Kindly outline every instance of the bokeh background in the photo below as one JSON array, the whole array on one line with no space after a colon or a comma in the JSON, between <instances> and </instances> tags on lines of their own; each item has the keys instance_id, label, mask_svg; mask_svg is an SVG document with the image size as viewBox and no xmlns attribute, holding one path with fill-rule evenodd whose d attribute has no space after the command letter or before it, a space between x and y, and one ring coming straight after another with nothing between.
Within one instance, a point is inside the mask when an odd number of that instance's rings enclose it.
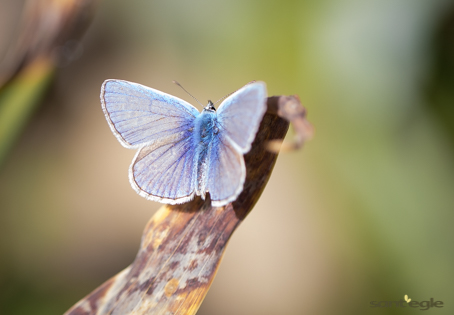
<instances>
[{"instance_id":1,"label":"bokeh background","mask_svg":"<svg viewBox=\"0 0 454 315\"><path fill-rule=\"evenodd\" d=\"M454 166L454 2L445 0L229 0L193 1L169 0L99 1L93 21L84 36L77 44L77 58L58 67L52 85L0 170L0 314L59 314L132 262L138 249L143 227L160 205L138 196L129 185L127 171L135 152L123 148L110 131L100 108L99 93L103 79L114 78L138 82L193 102L172 80L177 80L199 100L218 99L254 79L266 81L270 95L298 94L308 110L308 120L315 126L315 137L299 152L281 153L270 181L256 207L233 235L215 280L198 314L411 314L416 309L371 309L370 301L397 301L407 294L414 300L443 300L445 308L430 310L438 314L453 314L454 293ZM24 1L0 0L0 52L3 56L16 38Z\"/></svg>"}]
</instances>

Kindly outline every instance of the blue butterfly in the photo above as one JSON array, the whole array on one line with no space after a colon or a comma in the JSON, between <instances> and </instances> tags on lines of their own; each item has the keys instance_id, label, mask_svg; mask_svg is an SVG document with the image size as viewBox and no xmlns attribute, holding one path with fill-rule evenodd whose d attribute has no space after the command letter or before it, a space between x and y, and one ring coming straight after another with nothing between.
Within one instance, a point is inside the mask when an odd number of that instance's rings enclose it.
<instances>
[{"instance_id":1,"label":"blue butterfly","mask_svg":"<svg viewBox=\"0 0 454 315\"><path fill-rule=\"evenodd\" d=\"M113 133L124 147L138 150L129 169L129 177L131 185L138 194L150 200L171 204L178 204L188 202L198 195L205 199L205 195L209 191L213 207L223 206L236 199L243 189L246 173L243 155L249 151L267 107L266 102L267 95L265 82L250 83L226 98L216 110L211 100L201 113L194 107L185 101L160 91L135 83L119 80L105 80L102 86L100 95L103 111Z\"/></svg>"}]
</instances>

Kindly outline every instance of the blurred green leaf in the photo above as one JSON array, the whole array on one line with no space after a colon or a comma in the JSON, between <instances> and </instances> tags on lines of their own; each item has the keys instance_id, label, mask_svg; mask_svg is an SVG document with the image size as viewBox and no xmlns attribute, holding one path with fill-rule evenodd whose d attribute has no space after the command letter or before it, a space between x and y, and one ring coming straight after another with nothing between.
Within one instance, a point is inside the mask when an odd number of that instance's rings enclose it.
<instances>
[{"instance_id":1,"label":"blurred green leaf","mask_svg":"<svg viewBox=\"0 0 454 315\"><path fill-rule=\"evenodd\" d=\"M3 163L7 154L36 107L39 103L50 82L54 72L54 67L52 61L48 58L40 58L31 63L9 82L5 86L0 89L0 166Z\"/></svg>"},{"instance_id":2,"label":"blurred green leaf","mask_svg":"<svg viewBox=\"0 0 454 315\"><path fill-rule=\"evenodd\" d=\"M50 81L56 67L67 64L73 60L77 54L78 40L87 28L93 16L95 0L29 0L24 5L22 18L19 27L19 34L11 44L0 66L0 166L34 109L38 105Z\"/></svg>"}]
</instances>

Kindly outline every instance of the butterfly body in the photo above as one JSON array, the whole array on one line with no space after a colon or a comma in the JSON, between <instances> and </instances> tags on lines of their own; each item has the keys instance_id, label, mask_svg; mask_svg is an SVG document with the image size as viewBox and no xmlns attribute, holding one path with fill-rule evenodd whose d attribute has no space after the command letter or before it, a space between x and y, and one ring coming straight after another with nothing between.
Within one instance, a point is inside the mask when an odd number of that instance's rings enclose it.
<instances>
[{"instance_id":1,"label":"butterfly body","mask_svg":"<svg viewBox=\"0 0 454 315\"><path fill-rule=\"evenodd\" d=\"M234 200L242 190L245 177L245 168L243 154L248 152L266 108L266 88L263 82L253 83L244 87L226 99L216 110L211 102L200 112L191 105L180 99L156 90L134 83L118 80L105 80L101 90L101 101L106 118L115 136L125 147L139 149L131 165L129 175L132 187L142 196L151 200L172 204L187 202L197 195L204 197L209 192L213 206L222 206Z\"/></svg>"},{"instance_id":2,"label":"butterfly body","mask_svg":"<svg viewBox=\"0 0 454 315\"><path fill-rule=\"evenodd\" d=\"M217 125L216 114L215 110L205 108L195 120L194 135L194 147L196 148L196 152L194 162L196 165L197 180L196 187L196 194L205 197L206 186L205 188L207 172L207 168L210 163L209 153L212 142L216 136L214 131L218 128Z\"/></svg>"}]
</instances>

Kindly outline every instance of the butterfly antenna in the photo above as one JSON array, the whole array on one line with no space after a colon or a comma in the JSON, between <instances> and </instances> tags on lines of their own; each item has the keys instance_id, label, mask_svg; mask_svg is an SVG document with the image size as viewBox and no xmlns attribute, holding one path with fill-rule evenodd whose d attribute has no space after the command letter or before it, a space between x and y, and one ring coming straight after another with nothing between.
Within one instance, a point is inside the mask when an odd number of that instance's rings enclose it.
<instances>
[{"instance_id":1,"label":"butterfly antenna","mask_svg":"<svg viewBox=\"0 0 454 315\"><path fill-rule=\"evenodd\" d=\"M199 104L203 107L205 106L203 105L192 95L179 83L177 81L173 80L172 82L181 88L190 96Z\"/></svg>"},{"instance_id":2,"label":"butterfly antenna","mask_svg":"<svg viewBox=\"0 0 454 315\"><path fill-rule=\"evenodd\" d=\"M253 80L242 87L226 95L220 99L215 102L214 105L221 101L225 99L239 90L245 86L249 85L249 84L257 82L255 81L257 80Z\"/></svg>"}]
</instances>

